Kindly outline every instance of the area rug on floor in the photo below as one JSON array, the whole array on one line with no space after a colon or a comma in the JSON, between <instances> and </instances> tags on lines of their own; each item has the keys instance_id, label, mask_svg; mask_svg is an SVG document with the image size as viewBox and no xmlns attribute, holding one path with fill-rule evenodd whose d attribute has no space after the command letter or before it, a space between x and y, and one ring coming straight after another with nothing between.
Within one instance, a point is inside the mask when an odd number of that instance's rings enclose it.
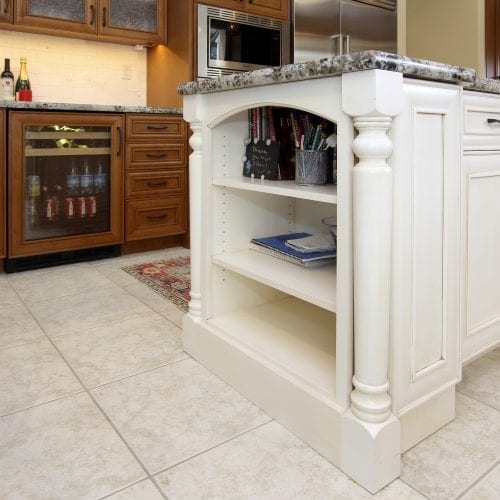
<instances>
[{"instance_id":1,"label":"area rug on floor","mask_svg":"<svg viewBox=\"0 0 500 500\"><path fill-rule=\"evenodd\" d=\"M190 298L190 256L185 257L177 257L171 259L139 264L123 267L122 269L139 280L176 305L182 310L187 311Z\"/></svg>"}]
</instances>

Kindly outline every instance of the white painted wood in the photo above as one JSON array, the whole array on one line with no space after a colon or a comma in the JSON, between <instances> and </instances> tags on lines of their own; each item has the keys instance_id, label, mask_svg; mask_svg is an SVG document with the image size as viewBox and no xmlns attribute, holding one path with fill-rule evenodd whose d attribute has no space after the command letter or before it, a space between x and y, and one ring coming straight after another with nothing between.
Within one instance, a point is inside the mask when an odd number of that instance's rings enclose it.
<instances>
[{"instance_id":1,"label":"white painted wood","mask_svg":"<svg viewBox=\"0 0 500 500\"><path fill-rule=\"evenodd\" d=\"M214 178L213 183L214 185L259 192L309 200L319 201L332 204L337 203L337 190L336 186L332 185L317 186L313 187L296 185L294 181L274 181L255 179L240 176L234 177L230 177Z\"/></svg>"},{"instance_id":2,"label":"white painted wood","mask_svg":"<svg viewBox=\"0 0 500 500\"><path fill-rule=\"evenodd\" d=\"M274 257L262 254L252 250L244 250L237 252L220 254L213 257L213 263L248 277L332 312L336 311L336 267L333 263L316 268L305 268L293 263L279 260Z\"/></svg>"},{"instance_id":3,"label":"white painted wood","mask_svg":"<svg viewBox=\"0 0 500 500\"><path fill-rule=\"evenodd\" d=\"M460 145L461 115L460 90L452 85L429 83L408 82L404 87L405 106L395 121L391 136L397 146L390 160L394 173L394 224L393 237L391 323L391 364L390 371L392 406L396 415L400 416L424 403L428 395L456 383L460 376L459 353L460 212ZM414 435L424 435L432 430L423 419L420 430Z\"/></svg>"},{"instance_id":4,"label":"white painted wood","mask_svg":"<svg viewBox=\"0 0 500 500\"><path fill-rule=\"evenodd\" d=\"M464 295L463 299L465 307L464 324L462 335L462 360L469 361L500 344L500 267L498 263L500 251L500 151L471 151L465 153L463 162L464 180L463 214L465 246L464 267Z\"/></svg>"}]
</instances>

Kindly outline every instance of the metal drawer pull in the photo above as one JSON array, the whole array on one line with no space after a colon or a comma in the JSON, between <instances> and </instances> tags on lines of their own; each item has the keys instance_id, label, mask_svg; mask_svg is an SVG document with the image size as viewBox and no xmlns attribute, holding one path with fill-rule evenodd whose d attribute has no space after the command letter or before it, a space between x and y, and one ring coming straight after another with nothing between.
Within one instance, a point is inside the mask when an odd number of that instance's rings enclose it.
<instances>
[{"instance_id":1,"label":"metal drawer pull","mask_svg":"<svg viewBox=\"0 0 500 500\"><path fill-rule=\"evenodd\" d=\"M487 118L487 123L491 124L494 123L500 123L500 119Z\"/></svg>"},{"instance_id":2,"label":"metal drawer pull","mask_svg":"<svg viewBox=\"0 0 500 500\"><path fill-rule=\"evenodd\" d=\"M148 215L147 218L149 220L160 220L165 219L167 218L167 214L161 214L163 215L154 216Z\"/></svg>"},{"instance_id":3,"label":"metal drawer pull","mask_svg":"<svg viewBox=\"0 0 500 500\"><path fill-rule=\"evenodd\" d=\"M148 187L160 187L165 186L167 185L167 181L154 182L148 181L147 184Z\"/></svg>"},{"instance_id":4,"label":"metal drawer pull","mask_svg":"<svg viewBox=\"0 0 500 500\"><path fill-rule=\"evenodd\" d=\"M168 154L166 153L147 153L146 157L147 156L149 158L164 158L168 156Z\"/></svg>"},{"instance_id":5,"label":"metal drawer pull","mask_svg":"<svg viewBox=\"0 0 500 500\"><path fill-rule=\"evenodd\" d=\"M147 125L147 129L152 130L164 130L168 129L169 126L168 125L156 126L151 125Z\"/></svg>"}]
</instances>

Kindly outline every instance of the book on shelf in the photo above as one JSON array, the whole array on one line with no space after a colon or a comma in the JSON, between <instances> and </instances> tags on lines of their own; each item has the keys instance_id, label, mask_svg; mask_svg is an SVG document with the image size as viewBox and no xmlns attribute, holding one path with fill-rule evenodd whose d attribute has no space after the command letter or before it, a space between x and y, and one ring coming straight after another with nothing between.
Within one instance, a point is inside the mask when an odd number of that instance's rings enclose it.
<instances>
[{"instance_id":1,"label":"book on shelf","mask_svg":"<svg viewBox=\"0 0 500 500\"><path fill-rule=\"evenodd\" d=\"M286 234L278 235L267 237L252 239L249 245L250 249L290 262L307 267L312 267L334 262L336 255L336 250L304 253L298 251L285 244L289 240L304 238L312 235L309 233L288 233Z\"/></svg>"}]
</instances>

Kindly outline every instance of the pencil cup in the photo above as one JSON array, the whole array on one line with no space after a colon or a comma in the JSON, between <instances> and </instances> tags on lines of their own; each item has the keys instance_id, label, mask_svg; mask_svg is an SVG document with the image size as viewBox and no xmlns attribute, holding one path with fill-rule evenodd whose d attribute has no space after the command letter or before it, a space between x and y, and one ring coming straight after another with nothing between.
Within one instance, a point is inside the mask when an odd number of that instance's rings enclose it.
<instances>
[{"instance_id":1,"label":"pencil cup","mask_svg":"<svg viewBox=\"0 0 500 500\"><path fill-rule=\"evenodd\" d=\"M328 155L326 150L296 150L295 175L295 183L299 185L312 186L325 184L327 181Z\"/></svg>"}]
</instances>

